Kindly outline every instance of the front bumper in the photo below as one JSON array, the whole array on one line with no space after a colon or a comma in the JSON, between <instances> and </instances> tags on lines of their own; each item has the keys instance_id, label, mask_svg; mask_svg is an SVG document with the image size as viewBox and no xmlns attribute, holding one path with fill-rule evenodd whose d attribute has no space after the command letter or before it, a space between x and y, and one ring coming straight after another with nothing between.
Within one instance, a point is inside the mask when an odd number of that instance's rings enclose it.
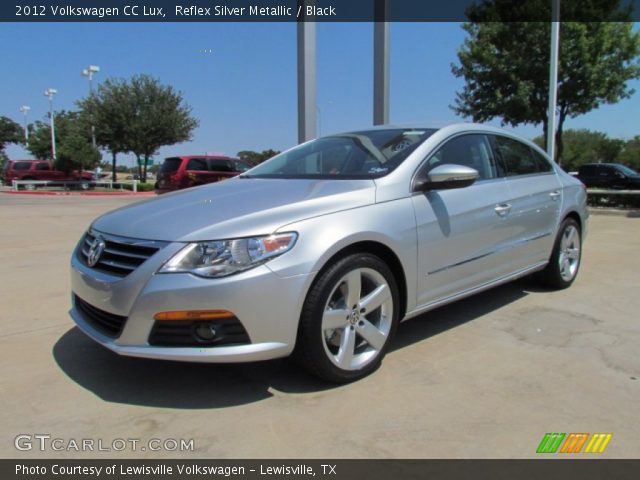
<instances>
[{"instance_id":1,"label":"front bumper","mask_svg":"<svg viewBox=\"0 0 640 480\"><path fill-rule=\"evenodd\" d=\"M224 363L258 361L287 356L291 353L295 345L299 316L306 292L312 280L312 274L281 277L264 265L242 273L221 279L206 279L187 274L155 274L163 262L181 248L184 244L169 244L151 257L126 277L116 277L97 272L83 263L75 251L71 260L72 308L69 313L78 327L93 340L119 354L129 356L183 361ZM200 346L157 346L149 344L149 338L155 322L154 317L157 312L183 310L213 310L231 310L246 330L251 342L240 345ZM112 337L99 330L75 303L75 296L96 308L114 315L127 317L119 335Z\"/></svg>"}]
</instances>

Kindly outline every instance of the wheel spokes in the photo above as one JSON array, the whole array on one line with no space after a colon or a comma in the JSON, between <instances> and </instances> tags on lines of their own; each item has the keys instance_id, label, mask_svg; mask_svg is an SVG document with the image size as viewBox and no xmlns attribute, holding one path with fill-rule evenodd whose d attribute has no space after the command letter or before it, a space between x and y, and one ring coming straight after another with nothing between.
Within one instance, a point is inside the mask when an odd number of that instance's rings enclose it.
<instances>
[{"instance_id":1,"label":"wheel spokes","mask_svg":"<svg viewBox=\"0 0 640 480\"><path fill-rule=\"evenodd\" d=\"M334 365L344 370L357 370L374 361L384 349L391 330L394 312L393 293L389 284L381 273L371 268L355 268L342 276L330 294L321 317L321 332L324 350Z\"/></svg>"},{"instance_id":2,"label":"wheel spokes","mask_svg":"<svg viewBox=\"0 0 640 480\"><path fill-rule=\"evenodd\" d=\"M386 340L386 335L370 322L365 319L361 319L358 325L358 334L372 347L377 350L381 350L384 345Z\"/></svg>"},{"instance_id":3,"label":"wheel spokes","mask_svg":"<svg viewBox=\"0 0 640 480\"><path fill-rule=\"evenodd\" d=\"M354 270L347 275L346 280L347 291L346 296L346 303L347 309L351 309L358 304L360 300L361 290L361 272L358 270Z\"/></svg>"},{"instance_id":4,"label":"wheel spokes","mask_svg":"<svg viewBox=\"0 0 640 480\"><path fill-rule=\"evenodd\" d=\"M580 255L580 251L579 248L568 248L566 254L567 258L568 258L572 260L578 260Z\"/></svg>"},{"instance_id":5,"label":"wheel spokes","mask_svg":"<svg viewBox=\"0 0 640 480\"><path fill-rule=\"evenodd\" d=\"M385 284L379 286L370 293L360 301L360 306L366 313L370 313L378 308L385 302L391 298L391 293L389 287Z\"/></svg>"},{"instance_id":6,"label":"wheel spokes","mask_svg":"<svg viewBox=\"0 0 640 480\"><path fill-rule=\"evenodd\" d=\"M342 368L348 369L350 366L354 356L355 350L355 346L356 334L354 329L350 326L343 329L340 347L336 358L339 365Z\"/></svg>"},{"instance_id":7,"label":"wheel spokes","mask_svg":"<svg viewBox=\"0 0 640 480\"><path fill-rule=\"evenodd\" d=\"M325 310L322 321L323 328L324 330L335 329L345 328L348 324L349 311L342 309L335 309L333 310Z\"/></svg>"}]
</instances>

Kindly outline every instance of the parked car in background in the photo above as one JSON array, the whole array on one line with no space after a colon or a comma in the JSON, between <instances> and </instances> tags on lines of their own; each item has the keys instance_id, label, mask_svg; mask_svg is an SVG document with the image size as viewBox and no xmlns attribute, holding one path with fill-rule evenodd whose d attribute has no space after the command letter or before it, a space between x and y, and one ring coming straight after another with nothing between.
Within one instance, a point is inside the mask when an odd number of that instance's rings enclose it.
<instances>
[{"instance_id":1,"label":"parked car in background","mask_svg":"<svg viewBox=\"0 0 640 480\"><path fill-rule=\"evenodd\" d=\"M162 193L216 182L236 176L243 172L247 171L250 167L247 163L237 158L222 156L181 156L166 158L157 175L157 180L155 186L157 192Z\"/></svg>"},{"instance_id":2,"label":"parked car in background","mask_svg":"<svg viewBox=\"0 0 640 480\"><path fill-rule=\"evenodd\" d=\"M52 162L47 160L11 160L6 162L2 173L3 181L7 184L11 184L13 180L26 180L59 182L72 181L82 181L79 185L82 188L89 188L93 179L93 173L90 171L82 171L84 172L73 171L69 173L54 169ZM36 188L36 185L30 185L28 184L23 187L30 190Z\"/></svg>"},{"instance_id":3,"label":"parked car in background","mask_svg":"<svg viewBox=\"0 0 640 480\"><path fill-rule=\"evenodd\" d=\"M589 188L614 189L640 189L640 174L632 169L624 165L616 163L593 163L580 166L576 177Z\"/></svg>"},{"instance_id":4,"label":"parked car in background","mask_svg":"<svg viewBox=\"0 0 640 480\"><path fill-rule=\"evenodd\" d=\"M569 287L578 275L588 216L585 186L559 168L539 147L506 131L484 125L458 124L441 128L388 126L322 137L290 149L230 180L128 206L99 217L80 239L71 259L72 317L80 329L98 343L121 355L193 362L249 362L294 355L313 373L332 382L348 382L372 373L381 363L400 321L534 272L545 285L560 289ZM167 164L183 164L180 158Z\"/></svg>"}]
</instances>

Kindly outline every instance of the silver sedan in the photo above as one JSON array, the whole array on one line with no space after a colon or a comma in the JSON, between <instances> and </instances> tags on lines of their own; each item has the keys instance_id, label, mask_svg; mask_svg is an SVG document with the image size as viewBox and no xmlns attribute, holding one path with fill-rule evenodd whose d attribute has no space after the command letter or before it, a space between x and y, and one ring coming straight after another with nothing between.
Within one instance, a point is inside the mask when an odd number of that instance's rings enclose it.
<instances>
[{"instance_id":1,"label":"silver sedan","mask_svg":"<svg viewBox=\"0 0 640 480\"><path fill-rule=\"evenodd\" d=\"M80 329L93 339L117 353L130 356L201 362L237 362L263 360L294 354L312 373L330 381L345 382L363 377L379 367L400 322L444 304L533 273L548 286L566 289L577 277L588 216L584 186L557 167L538 146L502 130L481 125L459 124L442 128L384 127L327 136L299 145L231 180L177 192L111 212L97 219L80 240L71 260L73 304L70 314Z\"/></svg>"}]
</instances>

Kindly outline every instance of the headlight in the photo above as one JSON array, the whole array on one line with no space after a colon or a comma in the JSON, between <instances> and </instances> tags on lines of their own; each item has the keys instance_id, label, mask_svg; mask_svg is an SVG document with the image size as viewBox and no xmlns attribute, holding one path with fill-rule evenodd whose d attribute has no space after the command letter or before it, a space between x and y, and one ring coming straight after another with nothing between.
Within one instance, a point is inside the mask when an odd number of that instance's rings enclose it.
<instances>
[{"instance_id":1,"label":"headlight","mask_svg":"<svg viewBox=\"0 0 640 480\"><path fill-rule=\"evenodd\" d=\"M286 252L292 248L297 238L297 234L292 232L265 236L205 242L190 243L176 254L160 268L159 273L191 273L199 276L211 278L223 277L253 268L264 263L269 260Z\"/></svg>"}]
</instances>

